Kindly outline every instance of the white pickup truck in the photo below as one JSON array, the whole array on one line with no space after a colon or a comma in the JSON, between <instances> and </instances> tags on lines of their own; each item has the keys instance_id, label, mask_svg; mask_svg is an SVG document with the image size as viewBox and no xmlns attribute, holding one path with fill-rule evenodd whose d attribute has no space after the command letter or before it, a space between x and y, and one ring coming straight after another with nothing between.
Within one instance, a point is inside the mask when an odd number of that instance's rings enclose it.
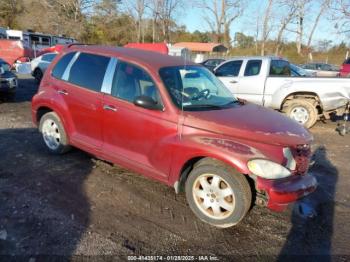
<instances>
[{"instance_id":1,"label":"white pickup truck","mask_svg":"<svg viewBox=\"0 0 350 262\"><path fill-rule=\"evenodd\" d=\"M332 113L341 115L345 112L346 105L349 101L350 87L350 79L342 78L301 77L298 73L292 70L288 61L277 57L237 57L221 64L214 69L214 73L235 96L245 100L281 111L308 128L312 127L318 119L324 118L329 119Z\"/></svg>"}]
</instances>

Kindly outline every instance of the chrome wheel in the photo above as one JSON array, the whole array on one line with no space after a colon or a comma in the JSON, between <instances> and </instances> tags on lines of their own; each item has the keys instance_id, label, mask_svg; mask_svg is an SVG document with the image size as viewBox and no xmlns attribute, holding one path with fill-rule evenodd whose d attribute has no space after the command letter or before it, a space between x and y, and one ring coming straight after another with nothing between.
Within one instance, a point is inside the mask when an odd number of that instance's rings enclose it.
<instances>
[{"instance_id":1,"label":"chrome wheel","mask_svg":"<svg viewBox=\"0 0 350 262\"><path fill-rule=\"evenodd\" d=\"M42 127L42 132L45 143L51 150L57 150L60 145L61 141L61 137L59 129L57 124L51 119L46 119L43 124Z\"/></svg>"},{"instance_id":2,"label":"chrome wheel","mask_svg":"<svg viewBox=\"0 0 350 262\"><path fill-rule=\"evenodd\" d=\"M202 213L211 218L219 220L224 219L230 216L233 212L235 208L235 200L232 188L223 178L217 175L213 174L203 174L198 177L194 182L192 190L194 202Z\"/></svg>"},{"instance_id":3,"label":"chrome wheel","mask_svg":"<svg viewBox=\"0 0 350 262\"><path fill-rule=\"evenodd\" d=\"M309 120L309 113L307 109L303 107L299 106L298 107L294 107L290 113L290 117L301 124L305 125L304 124Z\"/></svg>"}]
</instances>

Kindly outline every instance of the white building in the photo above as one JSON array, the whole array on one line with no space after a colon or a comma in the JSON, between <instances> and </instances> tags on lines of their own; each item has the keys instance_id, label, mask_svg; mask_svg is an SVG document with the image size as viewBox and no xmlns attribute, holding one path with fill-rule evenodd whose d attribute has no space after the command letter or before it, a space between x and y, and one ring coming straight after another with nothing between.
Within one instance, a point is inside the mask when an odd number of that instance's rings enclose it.
<instances>
[{"instance_id":1,"label":"white building","mask_svg":"<svg viewBox=\"0 0 350 262\"><path fill-rule=\"evenodd\" d=\"M6 32L6 38L9 39L18 40L22 40L24 45L24 46L29 47L35 50L39 50L40 49L45 48L56 45L57 44L68 44L76 42L75 39L62 36L56 36L48 34L44 34L35 32L15 30L7 29Z\"/></svg>"}]
</instances>

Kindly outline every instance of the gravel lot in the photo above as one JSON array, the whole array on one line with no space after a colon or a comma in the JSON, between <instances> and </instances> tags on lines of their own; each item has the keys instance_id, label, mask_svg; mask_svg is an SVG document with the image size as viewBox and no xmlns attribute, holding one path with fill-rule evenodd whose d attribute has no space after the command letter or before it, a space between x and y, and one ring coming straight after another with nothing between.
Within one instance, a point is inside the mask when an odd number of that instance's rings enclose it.
<instances>
[{"instance_id":1,"label":"gravel lot","mask_svg":"<svg viewBox=\"0 0 350 262\"><path fill-rule=\"evenodd\" d=\"M246 259L284 260L284 255L323 255L316 260L330 260L329 255L336 255L339 260L350 258L350 135L341 138L335 131L336 124L331 122L318 124L311 130L315 137L313 148L315 164L309 171L319 180L319 188L312 196L282 213L274 213L266 209L255 206L241 224L228 229L217 229L201 222L191 213L183 194L177 196L173 189L116 166L100 161L77 149L63 156L55 156L48 154L42 142L40 135L31 123L30 101L38 86L30 76L22 77L15 102L0 101L0 255L19 255L29 259L37 255L58 255L68 258L74 255L109 255L101 258L112 258L117 255L126 260L128 255L211 255L223 260ZM308 214L316 213L311 217L301 216L299 212Z\"/></svg>"}]
</instances>

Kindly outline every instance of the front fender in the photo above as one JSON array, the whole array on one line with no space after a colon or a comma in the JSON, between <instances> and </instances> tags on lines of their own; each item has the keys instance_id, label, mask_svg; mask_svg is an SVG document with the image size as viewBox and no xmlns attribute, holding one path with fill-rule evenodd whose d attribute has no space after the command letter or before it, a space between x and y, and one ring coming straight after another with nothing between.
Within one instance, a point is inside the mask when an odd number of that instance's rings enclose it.
<instances>
[{"instance_id":1,"label":"front fender","mask_svg":"<svg viewBox=\"0 0 350 262\"><path fill-rule=\"evenodd\" d=\"M172 185L180 180L181 173L183 168L187 162L193 159L207 157L215 159L227 164L236 169L239 173L246 174L251 174L247 167L247 163L250 159L257 158L267 158L272 159L277 162L283 162L283 157L280 148L278 147L267 145L261 145L263 150L257 149L254 145L250 145L240 140L233 140L229 138L219 138L211 136L187 136L181 138L180 142L174 145L174 155L172 163L172 167L169 179L169 184ZM264 153L265 146L270 148L265 151L276 152L267 157Z\"/></svg>"}]
</instances>

